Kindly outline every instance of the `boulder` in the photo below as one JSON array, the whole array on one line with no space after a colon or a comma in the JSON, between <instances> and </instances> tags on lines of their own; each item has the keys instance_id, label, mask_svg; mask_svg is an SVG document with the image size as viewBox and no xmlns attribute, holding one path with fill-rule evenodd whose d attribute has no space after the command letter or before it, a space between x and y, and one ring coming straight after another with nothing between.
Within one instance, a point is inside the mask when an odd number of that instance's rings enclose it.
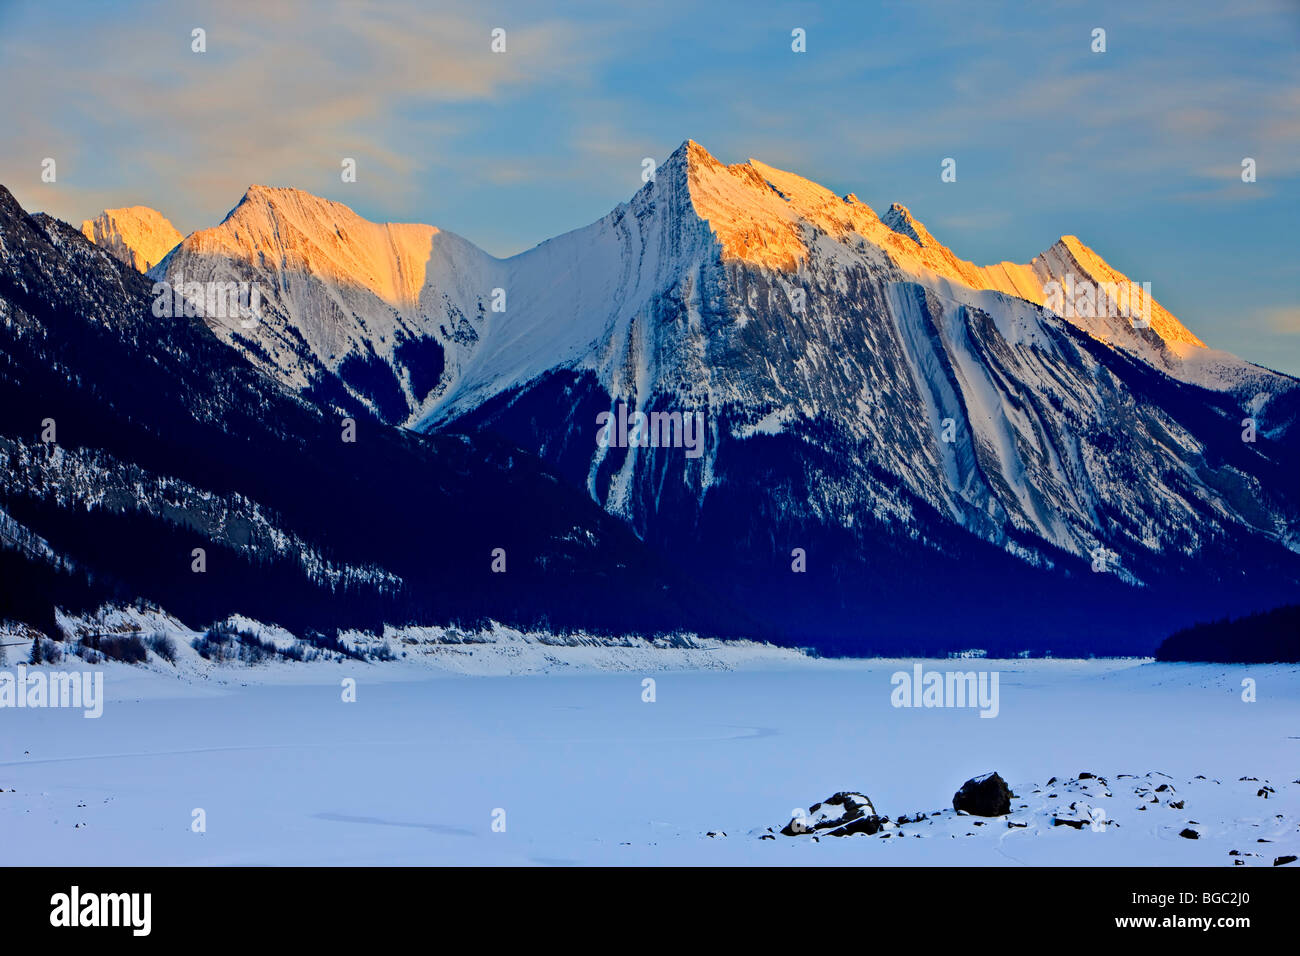
<instances>
[{"instance_id":1,"label":"boulder","mask_svg":"<svg viewBox=\"0 0 1300 956\"><path fill-rule=\"evenodd\" d=\"M883 822L876 812L869 798L858 792L838 792L823 802L812 805L808 817L794 817L780 832L788 837L812 833L824 833L835 836L848 836L856 833L875 834L881 829Z\"/></svg>"},{"instance_id":2,"label":"boulder","mask_svg":"<svg viewBox=\"0 0 1300 956\"><path fill-rule=\"evenodd\" d=\"M1011 812L1010 800L1014 795L998 773L993 772L966 781L953 797L953 806L955 810L977 816L991 817L1004 815Z\"/></svg>"}]
</instances>

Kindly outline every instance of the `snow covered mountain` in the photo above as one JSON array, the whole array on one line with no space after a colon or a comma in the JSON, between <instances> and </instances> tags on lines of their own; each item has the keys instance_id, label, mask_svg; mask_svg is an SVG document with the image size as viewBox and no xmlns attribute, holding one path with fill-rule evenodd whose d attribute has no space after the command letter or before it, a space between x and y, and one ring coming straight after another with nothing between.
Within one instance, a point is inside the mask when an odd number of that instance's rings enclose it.
<instances>
[{"instance_id":1,"label":"snow covered mountain","mask_svg":"<svg viewBox=\"0 0 1300 956\"><path fill-rule=\"evenodd\" d=\"M83 221L81 231L88 239L104 248L116 258L137 271L145 272L160 262L183 238L179 231L158 211L146 206L134 206L106 210L93 219Z\"/></svg>"},{"instance_id":2,"label":"snow covered mountain","mask_svg":"<svg viewBox=\"0 0 1300 956\"><path fill-rule=\"evenodd\" d=\"M445 377L454 377L462 346L474 342L493 288L495 260L459 237L427 225L370 223L343 205L294 189L253 186L219 226L191 234L153 270L152 277L174 285L237 282L257 290L261 311L256 321L227 309L205 317L213 332L292 388L332 402L346 395L388 422L399 425L429 409L441 393Z\"/></svg>"},{"instance_id":3,"label":"snow covered mountain","mask_svg":"<svg viewBox=\"0 0 1300 956\"><path fill-rule=\"evenodd\" d=\"M1130 603L1143 590L1161 616L1180 612L1190 579L1208 579L1197 601L1263 602L1297 585L1300 518L1294 454L1287 445L1300 395L1296 381L1208 348L1141 290L1125 316L1077 299L1044 309L1054 293L1130 284L1076 238L1066 236L1029 264L977 267L959 259L898 205L882 221L867 205L756 161L727 167L688 141L629 203L592 225L505 262L511 308L487 317L470 357L421 427L492 429L539 453L650 541L791 624L858 634L876 629L932 635L983 613L990 627L1017 615L998 606L1024 576L976 547L980 567L948 566L942 587L961 603L937 615L889 555L898 550L932 576L954 552L954 527L1056 580L1034 588L1073 609L1103 601L1123 617L1128 634L1144 626ZM674 447L602 447L595 417L620 406L646 413L702 413L708 437L698 460ZM1052 616L1032 598L1019 597L1028 629ZM795 547L807 553L807 582L791 566ZM1241 439L1249 415L1254 442Z\"/></svg>"},{"instance_id":4,"label":"snow covered mountain","mask_svg":"<svg viewBox=\"0 0 1300 956\"><path fill-rule=\"evenodd\" d=\"M1294 380L1208 348L1138 285L1136 302L1125 303L1124 292L1133 283L1075 237L1064 236L1027 265L1008 262L982 267L960 259L931 235L901 204L894 204L882 220L853 194L841 198L813 182L751 159L747 164L725 167L694 142L684 144L634 200L595 225L544 244L505 263L510 289L524 298L527 308L489 319L511 354L532 353L537 359L512 365L499 357L499 349L483 349L489 357L460 385L456 400L442 400L434 420L453 417L466 401L463 397L498 392L537 373L546 363L569 359L593 338L603 338L612 321L611 310L636 310L688 270L718 260L796 276L826 261L826 265L857 266L919 283L944 295L955 285L967 296L972 291L992 291L1040 305L1050 304L1052 283L1064 292L1078 290L1078 296L1061 295L1054 312L1101 341L1155 365L1177 380L1254 395L1290 390ZM1107 315L1107 304L1083 292L1109 285L1120 288L1120 300L1109 311L1127 308L1150 328L1135 327L1134 321L1125 315ZM561 265L567 285L582 297L556 294L558 284L550 269Z\"/></svg>"},{"instance_id":5,"label":"snow covered mountain","mask_svg":"<svg viewBox=\"0 0 1300 956\"><path fill-rule=\"evenodd\" d=\"M158 317L151 283L64 222L25 213L7 190L0 186L0 618L22 621L53 635L55 610L91 611L104 601L152 600L198 628L237 612L329 641L348 627L407 623L472 625L490 618L519 626L652 635L681 628L736 637L762 626L700 590L577 489L569 488L530 454L491 436L423 436L393 428L364 413L346 421L295 396L217 339L198 317Z\"/></svg>"},{"instance_id":6,"label":"snow covered mountain","mask_svg":"<svg viewBox=\"0 0 1300 956\"><path fill-rule=\"evenodd\" d=\"M1025 645L1060 611L1076 615L1068 636L1081 648L1150 646L1178 620L1269 605L1300 586L1300 495L1292 437L1300 405L1297 381L1209 348L1156 301L1075 237L1065 236L1028 264L973 265L944 246L900 204L878 217L868 205L756 160L728 167L688 140L630 201L593 224L502 261L433 226L371 224L343 206L294 191L253 187L219 227L190 235L151 275L171 281L248 282L263 290L260 322L210 316L209 327L265 370L316 402L362 404L387 421L426 431L493 431L535 454L698 580L810 640L941 646L962 629ZM671 447L696 419L704 424L701 448ZM635 428L636 414L655 415L666 442Z\"/></svg>"}]
</instances>

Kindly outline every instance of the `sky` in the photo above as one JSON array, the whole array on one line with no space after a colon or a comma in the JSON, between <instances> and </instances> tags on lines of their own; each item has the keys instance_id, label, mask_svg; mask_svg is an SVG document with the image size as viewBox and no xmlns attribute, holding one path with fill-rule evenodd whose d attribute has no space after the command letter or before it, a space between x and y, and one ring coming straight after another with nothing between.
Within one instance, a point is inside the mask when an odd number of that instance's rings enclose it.
<instances>
[{"instance_id":1,"label":"sky","mask_svg":"<svg viewBox=\"0 0 1300 956\"><path fill-rule=\"evenodd\" d=\"M1154 296L1208 344L1300 376L1300 0L1082 3L810 3L656 0L652 3L393 0L171 0L0 0L0 181L30 211L45 211L78 225L105 208L140 204L157 208L184 233L217 224L253 183L296 187L342 202L374 221L421 221L458 233L497 256L509 255L600 218L639 189L644 158L660 162L688 137L728 164L758 158L884 209L900 201L957 255L980 264L1030 260L1064 234L1074 234L1135 281L1151 281ZM356 182L341 181L342 159L356 160ZM56 159L56 182L41 181L43 159ZM956 182L941 182L941 163L956 159ZM492 51L492 30L505 30L505 52ZM1245 158L1255 160L1256 181L1241 181ZM205 30L206 52L194 52L193 30ZM795 29L804 31L806 52L792 50ZM1096 29L1105 30L1105 52L1094 51Z\"/></svg>"}]
</instances>

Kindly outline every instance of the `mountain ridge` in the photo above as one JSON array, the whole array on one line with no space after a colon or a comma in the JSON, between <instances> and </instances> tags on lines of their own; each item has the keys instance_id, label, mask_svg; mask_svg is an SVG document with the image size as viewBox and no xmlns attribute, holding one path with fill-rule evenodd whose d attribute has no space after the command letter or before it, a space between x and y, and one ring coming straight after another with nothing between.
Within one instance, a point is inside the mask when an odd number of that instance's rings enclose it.
<instances>
[{"instance_id":1,"label":"mountain ridge","mask_svg":"<svg viewBox=\"0 0 1300 956\"><path fill-rule=\"evenodd\" d=\"M313 275L342 286L358 286L401 316L411 338L435 340L454 371L463 351L447 341L473 342L477 334L473 318L517 263L591 224L504 259L495 258L461 237L421 223L371 223L341 203L292 188L252 185L219 225L191 234L155 274L163 278L183 261L192 266L205 259L251 260L268 252L284 254L283 273ZM789 271L808 253L799 230L809 225L839 239L855 235L873 244L903 270L923 278L931 273L978 290L996 291L1042 305L1049 300L1043 286L1069 275L1096 286L1131 282L1075 236L1062 236L1027 263L1002 262L978 267L939 242L903 204L895 203L883 218L851 194L842 198L811 181L755 160L726 167L694 140L687 140L656 170L656 180L665 176L682 181L687 208L709 225L727 258ZM1080 315L1070 308L1055 310L1108 344L1139 355L1174 376L1207 387L1240 391L1257 386L1261 367L1210 348L1152 298L1150 328L1133 328L1129 317ZM393 321L375 320L373 334L334 334L296 319L291 321L308 340L325 373L336 372L341 350L371 359L368 351L384 356L400 380L406 373L374 340L396 333ZM239 231L238 220L252 217L251 208L290 211L283 219L298 233L311 217L335 227L329 249L305 256L283 248L286 239L265 226ZM408 424L421 420L442 399L404 387ZM432 252L433 238L441 234L447 244L461 243L460 271L438 269L443 257ZM306 387L312 374L290 367L295 360L288 356L279 370L299 388ZM375 233L387 234L386 263L376 247ZM455 290L440 302L439 287ZM278 294L280 282L273 277L271 288ZM1135 301L1139 314L1146 297Z\"/></svg>"},{"instance_id":2,"label":"mountain ridge","mask_svg":"<svg viewBox=\"0 0 1300 956\"><path fill-rule=\"evenodd\" d=\"M956 256L899 203L880 218L867 204L756 160L728 166L687 140L632 197L595 222L504 260L429 226L430 250L418 295L384 295L389 272L366 265L388 227L354 222L347 207L295 193L270 193L268 214L251 215L262 197L251 189L226 223L245 245L209 248L187 239L151 275L253 282L266 290L266 313L250 330L209 318L214 333L307 400L342 409L357 402L385 421L427 433L492 433L538 457L642 540L733 601L810 640L860 641L863 628L905 643L964 626L990 629L999 618L990 596L1006 586L1050 602L1035 613L1105 604L1120 647L1146 649L1181 616L1255 607L1300 584L1300 496L1284 477L1297 462L1288 442L1300 413L1296 380L1208 348L1139 285L1136 315L1091 313L1072 290L1091 286L1092 304L1129 280L1078 239L1065 235L1029 263L977 266ZM701 416L706 438L697 458L671 445L599 441L599 416ZM964 596L952 606L915 620L906 609L926 604L905 565L940 575ZM1027 602L999 640L1025 640L1035 621ZM1072 306L1045 307L1056 282ZM795 551L803 551L816 574L793 568ZM1087 626L1078 623L1069 640L1088 647ZM297 207L311 211L307 228L295 227Z\"/></svg>"}]
</instances>

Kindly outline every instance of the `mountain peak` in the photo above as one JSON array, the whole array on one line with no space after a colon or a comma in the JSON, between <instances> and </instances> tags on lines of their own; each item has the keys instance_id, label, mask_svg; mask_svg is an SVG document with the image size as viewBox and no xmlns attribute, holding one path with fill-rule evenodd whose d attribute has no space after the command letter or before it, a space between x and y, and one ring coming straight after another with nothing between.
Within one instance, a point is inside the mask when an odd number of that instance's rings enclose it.
<instances>
[{"instance_id":1,"label":"mountain peak","mask_svg":"<svg viewBox=\"0 0 1300 956\"><path fill-rule=\"evenodd\" d=\"M941 246L924 225L912 215L911 211L903 204L895 202L882 218L883 222L895 232L908 237L922 247L932 246Z\"/></svg>"},{"instance_id":2,"label":"mountain peak","mask_svg":"<svg viewBox=\"0 0 1300 956\"><path fill-rule=\"evenodd\" d=\"M748 162L729 165L722 163L697 142L688 138L669 158L663 168L689 197L693 213L709 225L722 247L724 257L782 270L794 270L809 255L802 238L801 223L809 221L839 235L857 223L879 223L871 209L855 197L840 197L814 182L751 158Z\"/></svg>"},{"instance_id":3,"label":"mountain peak","mask_svg":"<svg viewBox=\"0 0 1300 956\"><path fill-rule=\"evenodd\" d=\"M893 203L881 218L851 193L842 198L813 181L752 159L745 164L726 166L689 141L683 148L690 157L688 191L695 214L709 226L725 258L783 272L796 272L818 257L817 248L828 240L853 249L873 247L900 271L925 283L937 276L977 290L1013 296L1056 311L1066 321L1107 345L1125 350L1177 378L1218 390L1240 388L1256 379L1252 367L1227 353L1215 352L1159 303L1148 285L1118 271L1075 235L1064 235L1029 263L1004 262L981 266L962 258L941 242L901 203ZM1122 291L1114 309L1103 295L1114 297L1111 287ZM1099 307L1090 307L1087 286L1092 286L1092 299ZM1061 293L1076 300L1066 306ZM1082 305L1077 301L1077 290L1082 290Z\"/></svg>"},{"instance_id":4,"label":"mountain peak","mask_svg":"<svg viewBox=\"0 0 1300 956\"><path fill-rule=\"evenodd\" d=\"M168 252L181 242L183 236L161 213L150 207L138 205L104 210L99 216L82 222L81 231L88 239L127 265L141 272L146 272L164 258Z\"/></svg>"},{"instance_id":5,"label":"mountain peak","mask_svg":"<svg viewBox=\"0 0 1300 956\"><path fill-rule=\"evenodd\" d=\"M1138 303L1125 302L1127 309L1143 321L1149 320L1149 326L1135 325L1127 317L1092 314L1072 308L1067 318L1098 339L1109 344L1124 344L1145 355L1148 350L1142 343L1149 337L1141 332L1147 328L1181 357L1191 348L1206 348L1205 343L1158 303L1142 285L1114 268L1075 235L1063 235L1059 240L1032 261L1031 266L1041 283L1055 282L1063 287L1068 277L1070 288L1089 282L1094 297L1100 297L1098 290L1110 285L1126 290L1132 283L1142 289ZM1037 301L1043 303L1045 298L1040 296Z\"/></svg>"},{"instance_id":6,"label":"mountain peak","mask_svg":"<svg viewBox=\"0 0 1300 956\"><path fill-rule=\"evenodd\" d=\"M196 255L265 263L284 273L300 272L314 274L338 283L367 289L391 305L411 305L418 301L433 238L440 231L429 225L409 223L378 223L365 219L347 206L300 189L253 184L218 226L194 233L179 248L192 263Z\"/></svg>"},{"instance_id":7,"label":"mountain peak","mask_svg":"<svg viewBox=\"0 0 1300 956\"><path fill-rule=\"evenodd\" d=\"M686 139L671 153L661 166L657 175L680 173L687 174L695 170L703 169L708 170L722 165L707 149L693 139Z\"/></svg>"},{"instance_id":8,"label":"mountain peak","mask_svg":"<svg viewBox=\"0 0 1300 956\"><path fill-rule=\"evenodd\" d=\"M334 218L357 215L348 206L297 188L253 184L248 187L238 203L227 215L226 220L234 216L246 207L272 207L299 216Z\"/></svg>"},{"instance_id":9,"label":"mountain peak","mask_svg":"<svg viewBox=\"0 0 1300 956\"><path fill-rule=\"evenodd\" d=\"M669 158L681 158L693 162L703 162L717 165L718 162L707 149L694 139L688 138L681 143L673 152Z\"/></svg>"},{"instance_id":10,"label":"mountain peak","mask_svg":"<svg viewBox=\"0 0 1300 956\"><path fill-rule=\"evenodd\" d=\"M236 206L250 202L261 202L270 203L275 201L278 194L300 193L304 191L291 187L278 187L259 184L250 184Z\"/></svg>"},{"instance_id":11,"label":"mountain peak","mask_svg":"<svg viewBox=\"0 0 1300 956\"><path fill-rule=\"evenodd\" d=\"M1113 268L1076 236L1067 234L1027 265L1007 262L982 267L963 259L938 240L903 203L893 203L882 218L852 193L842 197L814 181L754 159L733 166L720 162L693 140L687 140L673 155L674 166L681 171L694 213L709 226L722 249L722 257L780 271L796 271L812 257L812 244L818 233L851 245L864 240L884 252L900 270L918 276L936 274L980 291L995 291L1051 307L1050 285L1085 282L1129 287L1131 279ZM1204 343L1143 290L1135 308L1151 313L1149 327L1122 317L1088 315L1063 307L1063 317L1102 341L1127 348L1172 371L1189 350L1204 349Z\"/></svg>"}]
</instances>

